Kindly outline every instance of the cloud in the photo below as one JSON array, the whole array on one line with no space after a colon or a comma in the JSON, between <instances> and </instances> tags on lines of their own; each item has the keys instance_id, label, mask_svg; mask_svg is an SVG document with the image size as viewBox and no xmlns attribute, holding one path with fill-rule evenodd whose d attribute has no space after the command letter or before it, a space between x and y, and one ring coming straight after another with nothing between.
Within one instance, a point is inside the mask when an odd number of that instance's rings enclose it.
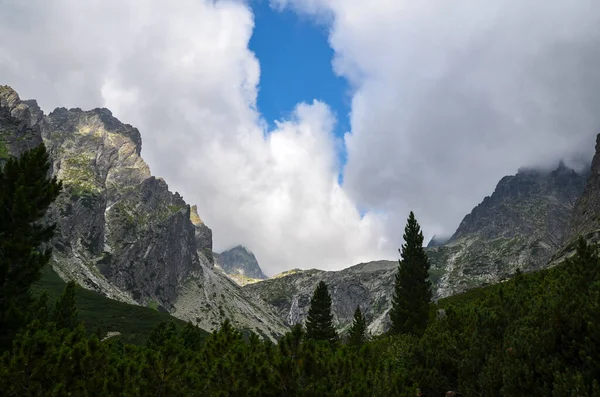
<instances>
[{"instance_id":1,"label":"cloud","mask_svg":"<svg viewBox=\"0 0 600 397\"><path fill-rule=\"evenodd\" d=\"M46 112L57 106L89 108L108 106L122 121L139 127L143 140L143 155L156 175L165 177L171 188L182 193L188 202L198 204L201 216L213 230L216 250L221 250L240 243L253 250L266 273L271 274L294 267L338 268L381 256L389 250L384 231L385 214L368 213L361 217L354 203L337 182L336 148L332 130L335 120L326 104L317 101L297 106L289 120L281 120L273 131L268 131L256 110L257 86L260 74L259 63L247 46L255 23L248 5L240 1L181 0L167 2L104 0L79 0L32 1L6 0L0 3L0 74L3 84L10 84L25 98L36 98Z\"/></svg>"},{"instance_id":2,"label":"cloud","mask_svg":"<svg viewBox=\"0 0 600 397\"><path fill-rule=\"evenodd\" d=\"M523 166L549 166L562 157L572 164L590 161L595 134L600 133L600 51L600 4L595 0L503 0L446 2L442 0L402 1L374 0L367 7L359 0L270 0L273 6L292 9L330 27L329 41L336 54L331 66L353 86L351 133L344 138L348 155L342 187L337 182L336 142L331 132L336 120L324 102L300 103L289 120L281 120L271 132L255 109L261 66L247 46L255 23L248 5L244 1L179 0L168 2L100 0L6 1L0 2L0 83L12 85L24 97L37 99L46 112L57 106L89 108L107 106L123 121L137 126L143 134L143 155L156 175L162 176L191 203L199 204L200 214L213 231L217 251L241 243L253 250L268 275L293 267L341 268L364 260L395 257L408 211L414 209L427 235L452 233L464 215L494 189L495 182Z\"/></svg>"},{"instance_id":3,"label":"cloud","mask_svg":"<svg viewBox=\"0 0 600 397\"><path fill-rule=\"evenodd\" d=\"M360 0L270 0L278 9L291 8L301 14L317 17L319 23L329 20L331 46L335 51L334 70L350 81L355 90L352 103L351 134L346 136L348 159L344 176L344 188L361 208L387 212L387 236L398 236L408 210L413 208L427 235L452 233L464 215L493 190L501 176L514 173L522 166L552 166L561 158L577 167L591 160L596 136L600 131L600 3L596 0L503 0L447 2L443 0L399 1L373 0L367 8Z\"/></svg>"}]
</instances>

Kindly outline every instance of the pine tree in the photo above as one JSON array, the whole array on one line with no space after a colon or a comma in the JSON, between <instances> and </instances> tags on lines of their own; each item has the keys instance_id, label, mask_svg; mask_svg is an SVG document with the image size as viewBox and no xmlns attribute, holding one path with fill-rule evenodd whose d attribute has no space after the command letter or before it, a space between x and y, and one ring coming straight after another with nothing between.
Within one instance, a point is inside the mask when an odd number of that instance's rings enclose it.
<instances>
[{"instance_id":1,"label":"pine tree","mask_svg":"<svg viewBox=\"0 0 600 397\"><path fill-rule=\"evenodd\" d=\"M53 320L54 320L58 329L75 329L79 323L76 305L75 290L76 285L74 281L69 281L65 287L60 297L55 304L54 316Z\"/></svg>"},{"instance_id":2,"label":"pine tree","mask_svg":"<svg viewBox=\"0 0 600 397\"><path fill-rule=\"evenodd\" d=\"M337 334L333 324L333 316L331 312L331 297L329 294L326 283L324 281L320 281L317 286L311 299L310 306L306 323L306 335L307 339L319 341L328 341L333 343L337 341Z\"/></svg>"},{"instance_id":3,"label":"pine tree","mask_svg":"<svg viewBox=\"0 0 600 397\"><path fill-rule=\"evenodd\" d=\"M353 323L349 331L348 344L355 346L360 346L365 342L366 338L366 330L367 326L365 317L361 311L358 305L354 314Z\"/></svg>"},{"instance_id":4,"label":"pine tree","mask_svg":"<svg viewBox=\"0 0 600 397\"><path fill-rule=\"evenodd\" d=\"M429 309L432 298L432 287L429 278L429 261L423 247L423 235L412 211L411 210L404 232L404 243L399 251L401 255L395 281L395 289L390 314L390 318L392 323L391 332L398 334L408 333L421 336L427 326Z\"/></svg>"},{"instance_id":5,"label":"pine tree","mask_svg":"<svg viewBox=\"0 0 600 397\"><path fill-rule=\"evenodd\" d=\"M53 236L55 225L42 222L47 210L61 190L61 184L54 178L49 177L50 164L49 157L43 144L36 148L25 152L17 159L11 157L0 171L0 351L9 347L17 330L25 325L28 320L28 310L33 301L30 292L30 286L39 279L43 267L49 262L51 254L50 248L46 245Z\"/></svg>"}]
</instances>

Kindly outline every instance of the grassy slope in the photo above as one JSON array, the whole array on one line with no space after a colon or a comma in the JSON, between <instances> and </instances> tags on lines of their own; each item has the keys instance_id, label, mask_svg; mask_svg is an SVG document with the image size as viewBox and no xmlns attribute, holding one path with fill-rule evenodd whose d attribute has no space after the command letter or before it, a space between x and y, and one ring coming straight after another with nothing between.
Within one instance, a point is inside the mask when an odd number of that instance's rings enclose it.
<instances>
[{"instance_id":1,"label":"grassy slope","mask_svg":"<svg viewBox=\"0 0 600 397\"><path fill-rule=\"evenodd\" d=\"M81 288L77 288L77 306L80 319L84 322L87 330L92 333L101 328L103 332L116 331L120 332L123 343L141 344L145 342L151 330L162 321L174 321L180 327L184 322L166 313L157 311L150 308L126 304L107 298L100 294ZM35 293L40 293L44 290L48 292L51 304L60 295L66 283L51 269L48 265L43 271L41 280L34 287Z\"/></svg>"}]
</instances>

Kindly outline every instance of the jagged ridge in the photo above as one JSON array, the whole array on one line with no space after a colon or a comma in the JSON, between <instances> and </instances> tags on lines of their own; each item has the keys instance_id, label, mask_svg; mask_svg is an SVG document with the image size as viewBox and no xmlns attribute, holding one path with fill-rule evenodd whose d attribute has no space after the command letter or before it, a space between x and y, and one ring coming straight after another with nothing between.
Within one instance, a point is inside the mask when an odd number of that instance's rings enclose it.
<instances>
[{"instance_id":1,"label":"jagged ridge","mask_svg":"<svg viewBox=\"0 0 600 397\"><path fill-rule=\"evenodd\" d=\"M46 117L34 101L22 101L10 87L0 86L0 155L15 155L42 142L46 144L53 162L53 173L64 182L64 190L48 216L59 225L54 247L53 267L64 280L75 279L85 287L122 301L156 307L173 313L182 319L195 321L204 328L213 329L228 315L236 325L273 337L285 331L283 324L271 313L260 305L249 306L244 303L251 298L235 286L227 290L238 297L216 303L211 297L223 291L220 285L229 282L225 276L213 270L211 230L200 219L196 210L191 208L178 193L171 193L165 180L151 176L149 168L140 156L141 136L137 129L118 120L106 109L83 110L58 108ZM201 316L192 317L201 306L205 309ZM185 288L195 282L196 289Z\"/></svg>"}]
</instances>

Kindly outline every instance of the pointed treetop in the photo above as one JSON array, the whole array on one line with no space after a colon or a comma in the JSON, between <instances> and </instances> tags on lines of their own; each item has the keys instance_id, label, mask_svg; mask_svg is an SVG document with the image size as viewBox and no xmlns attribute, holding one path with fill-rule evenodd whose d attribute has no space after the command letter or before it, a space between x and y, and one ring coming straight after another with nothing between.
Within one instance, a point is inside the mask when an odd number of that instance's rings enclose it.
<instances>
[{"instance_id":1,"label":"pointed treetop","mask_svg":"<svg viewBox=\"0 0 600 397\"><path fill-rule=\"evenodd\" d=\"M337 340L337 333L333 325L333 316L331 312L331 307L332 301L328 291L326 283L324 281L320 281L317 286L311 299L310 306L306 323L306 335L307 339L323 341L336 342Z\"/></svg>"},{"instance_id":2,"label":"pointed treetop","mask_svg":"<svg viewBox=\"0 0 600 397\"><path fill-rule=\"evenodd\" d=\"M365 342L366 338L366 332L367 326L365 317L361 311L358 305L354 314L353 323L350 329L348 339L348 344L355 346L360 346Z\"/></svg>"}]
</instances>

